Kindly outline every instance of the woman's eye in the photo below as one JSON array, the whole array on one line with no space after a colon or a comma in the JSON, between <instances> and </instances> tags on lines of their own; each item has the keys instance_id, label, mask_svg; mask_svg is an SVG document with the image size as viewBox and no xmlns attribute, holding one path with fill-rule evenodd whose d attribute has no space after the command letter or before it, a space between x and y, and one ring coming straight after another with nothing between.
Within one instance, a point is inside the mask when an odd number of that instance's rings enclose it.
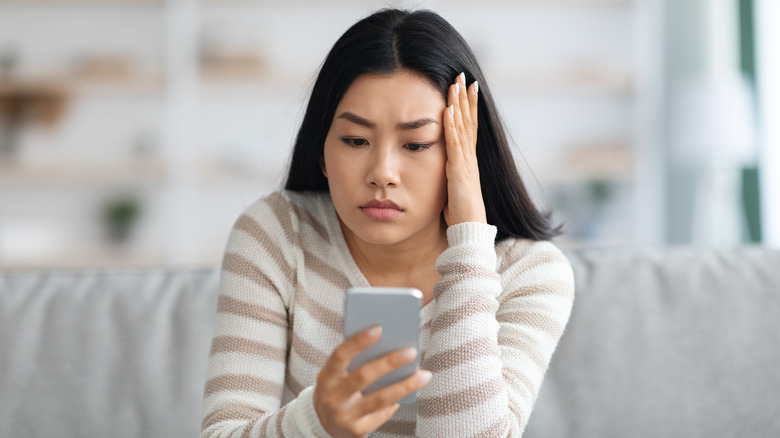
<instances>
[{"instance_id":1,"label":"woman's eye","mask_svg":"<svg viewBox=\"0 0 780 438\"><path fill-rule=\"evenodd\" d=\"M411 143L404 146L411 151L418 151L430 148L432 145L432 143L426 144Z\"/></svg>"},{"instance_id":2,"label":"woman's eye","mask_svg":"<svg viewBox=\"0 0 780 438\"><path fill-rule=\"evenodd\" d=\"M363 146L367 144L367 140L362 138L342 138L341 140L346 144L352 146L358 147L359 146Z\"/></svg>"}]
</instances>

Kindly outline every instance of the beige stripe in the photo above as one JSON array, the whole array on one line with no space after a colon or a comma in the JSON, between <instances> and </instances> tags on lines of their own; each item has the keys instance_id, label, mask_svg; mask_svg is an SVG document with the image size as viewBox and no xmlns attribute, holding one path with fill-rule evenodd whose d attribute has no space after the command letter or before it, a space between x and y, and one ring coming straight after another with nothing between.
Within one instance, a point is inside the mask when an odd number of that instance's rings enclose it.
<instances>
[{"instance_id":1,"label":"beige stripe","mask_svg":"<svg viewBox=\"0 0 780 438\"><path fill-rule=\"evenodd\" d=\"M283 429L283 421L286 414L286 410L288 405L284 405L276 414L275 429L275 436L285 436ZM266 436L270 436L267 430L266 432Z\"/></svg>"},{"instance_id":2,"label":"beige stripe","mask_svg":"<svg viewBox=\"0 0 780 438\"><path fill-rule=\"evenodd\" d=\"M301 391L306 388L292 375L292 374L288 365L285 376L285 383L295 397L297 397Z\"/></svg>"},{"instance_id":3,"label":"beige stripe","mask_svg":"<svg viewBox=\"0 0 780 438\"><path fill-rule=\"evenodd\" d=\"M513 262L521 259L527 253L528 249L534 242L523 239L514 240L510 239L511 240L503 240L495 245L496 254L499 260L505 261L509 258Z\"/></svg>"},{"instance_id":4,"label":"beige stripe","mask_svg":"<svg viewBox=\"0 0 780 438\"><path fill-rule=\"evenodd\" d=\"M525 245L518 245L516 244L511 247L503 258L503 262L501 268L502 271L508 268L508 264L517 263L515 262L522 259L522 270L525 271L535 268L542 265L551 264L556 264L562 261L560 254L551 250L536 252L529 254L529 247Z\"/></svg>"},{"instance_id":5,"label":"beige stripe","mask_svg":"<svg viewBox=\"0 0 780 438\"><path fill-rule=\"evenodd\" d=\"M475 407L488 401L501 393L504 387L504 380L499 378L453 393L443 396L420 399L418 406L418 415L424 418L439 417L455 414Z\"/></svg>"},{"instance_id":6,"label":"beige stripe","mask_svg":"<svg viewBox=\"0 0 780 438\"><path fill-rule=\"evenodd\" d=\"M259 418L255 418L246 425L243 432L241 436L243 438L249 438L252 436L251 433L257 422L261 420L261 418L257 417ZM260 428L267 427L271 416L266 416L260 424Z\"/></svg>"},{"instance_id":7,"label":"beige stripe","mask_svg":"<svg viewBox=\"0 0 780 438\"><path fill-rule=\"evenodd\" d=\"M531 326L537 328L542 329L551 335L556 337L560 335L563 330L563 326L561 322L555 319L548 314L533 312L523 309L501 310L496 316L496 320L500 323L522 324Z\"/></svg>"},{"instance_id":8,"label":"beige stripe","mask_svg":"<svg viewBox=\"0 0 780 438\"><path fill-rule=\"evenodd\" d=\"M532 360L537 366L541 374L545 373L547 366L547 359L541 355L538 347L517 337L512 337L499 334L498 340L499 346L514 348L520 351L525 355L532 359Z\"/></svg>"},{"instance_id":9,"label":"beige stripe","mask_svg":"<svg viewBox=\"0 0 780 438\"><path fill-rule=\"evenodd\" d=\"M335 268L312 253L308 251L304 250L305 264L308 270L316 274L320 277L333 284L338 288L344 288L350 285L349 280L343 272Z\"/></svg>"},{"instance_id":10,"label":"beige stripe","mask_svg":"<svg viewBox=\"0 0 780 438\"><path fill-rule=\"evenodd\" d=\"M448 265L445 277L434 285L434 294L437 299L441 296L441 294L466 281L476 281L496 282L500 285L500 276L494 271L482 268L476 268L470 265L458 263ZM448 268L456 265L461 267L456 269L454 273Z\"/></svg>"},{"instance_id":11,"label":"beige stripe","mask_svg":"<svg viewBox=\"0 0 780 438\"><path fill-rule=\"evenodd\" d=\"M306 341L297 334L294 330L292 334L291 351L293 351L306 362L318 368L322 368L329 356L329 355Z\"/></svg>"},{"instance_id":12,"label":"beige stripe","mask_svg":"<svg viewBox=\"0 0 780 438\"><path fill-rule=\"evenodd\" d=\"M272 282L268 279L265 273L256 265L242 255L236 253L226 252L223 259L222 269L247 279L266 289L272 290L276 290L276 288Z\"/></svg>"},{"instance_id":13,"label":"beige stripe","mask_svg":"<svg viewBox=\"0 0 780 438\"><path fill-rule=\"evenodd\" d=\"M210 356L221 353L242 353L252 355L262 356L266 358L280 362L284 362L286 358L286 349L276 347L260 342L255 341L245 338L234 336L219 336L214 338L211 349Z\"/></svg>"},{"instance_id":14,"label":"beige stripe","mask_svg":"<svg viewBox=\"0 0 780 438\"><path fill-rule=\"evenodd\" d=\"M498 301L502 304L516 298L526 297L534 295L559 296L571 297L573 290L572 283L569 281L558 279L553 279L551 278L542 283L524 286L500 296Z\"/></svg>"},{"instance_id":15,"label":"beige stripe","mask_svg":"<svg viewBox=\"0 0 780 438\"><path fill-rule=\"evenodd\" d=\"M489 438L503 436L507 436L507 433L510 427L510 422L508 416L505 416L501 419L500 419L491 425L486 429L472 436L475 438Z\"/></svg>"},{"instance_id":16,"label":"beige stripe","mask_svg":"<svg viewBox=\"0 0 780 438\"><path fill-rule=\"evenodd\" d=\"M416 422L389 420L382 425L377 431L378 432L388 434L392 434L406 436L415 436L416 432Z\"/></svg>"},{"instance_id":17,"label":"beige stripe","mask_svg":"<svg viewBox=\"0 0 780 438\"><path fill-rule=\"evenodd\" d=\"M208 380L206 384L205 395L207 397L214 393L222 391L245 391L281 399L282 386L276 382L245 374L226 374Z\"/></svg>"},{"instance_id":18,"label":"beige stripe","mask_svg":"<svg viewBox=\"0 0 780 438\"><path fill-rule=\"evenodd\" d=\"M443 312L434 319L431 326L431 335L447 328L463 320L481 313L494 315L498 307L498 303L494 300L483 296L473 296L457 307Z\"/></svg>"},{"instance_id":19,"label":"beige stripe","mask_svg":"<svg viewBox=\"0 0 780 438\"><path fill-rule=\"evenodd\" d=\"M293 232L293 226L290 214L290 203L278 192L268 198L268 205L271 206L271 210L283 230L285 234L286 241L297 246L300 246L300 240Z\"/></svg>"},{"instance_id":20,"label":"beige stripe","mask_svg":"<svg viewBox=\"0 0 780 438\"><path fill-rule=\"evenodd\" d=\"M448 275L454 275L459 277L478 278L500 279L500 278L495 270L486 268L481 266L468 263L458 262L451 262L438 267L440 271L444 271Z\"/></svg>"},{"instance_id":21,"label":"beige stripe","mask_svg":"<svg viewBox=\"0 0 780 438\"><path fill-rule=\"evenodd\" d=\"M293 278L295 273L293 269L282 256L282 250L259 224L252 218L245 214L240 216L236 223L234 228L246 232L264 248L274 262L277 268L286 276L289 283L294 283Z\"/></svg>"},{"instance_id":22,"label":"beige stripe","mask_svg":"<svg viewBox=\"0 0 780 438\"><path fill-rule=\"evenodd\" d=\"M506 367L502 369L502 374L505 380L513 389L513 391L527 398L526 401L532 401L536 399L537 389L535 385L528 376L514 369Z\"/></svg>"},{"instance_id":23,"label":"beige stripe","mask_svg":"<svg viewBox=\"0 0 780 438\"><path fill-rule=\"evenodd\" d=\"M203 418L202 429L205 429L217 423L228 420L249 420L263 414L265 412L249 407L233 407L226 409L222 409L212 412Z\"/></svg>"},{"instance_id":24,"label":"beige stripe","mask_svg":"<svg viewBox=\"0 0 780 438\"><path fill-rule=\"evenodd\" d=\"M474 360L484 356L500 356L500 351L494 341L486 337L470 340L469 342L459 345L455 348L426 357L423 363L423 368L434 373L445 371L451 368Z\"/></svg>"},{"instance_id":25,"label":"beige stripe","mask_svg":"<svg viewBox=\"0 0 780 438\"><path fill-rule=\"evenodd\" d=\"M301 287L298 287L296 294L296 300L298 307L302 309L315 320L324 326L336 333L341 333L342 329L342 315L324 306L319 302L314 299Z\"/></svg>"},{"instance_id":26,"label":"beige stripe","mask_svg":"<svg viewBox=\"0 0 780 438\"><path fill-rule=\"evenodd\" d=\"M220 295L218 299L218 312L230 314L252 319L277 326L286 329L288 325L286 315L276 312L264 306L246 302L224 295Z\"/></svg>"},{"instance_id":27,"label":"beige stripe","mask_svg":"<svg viewBox=\"0 0 780 438\"><path fill-rule=\"evenodd\" d=\"M326 230L323 225L316 221L312 215L307 211L299 206L291 203L293 210L297 216L300 220L311 228L324 242L329 243L330 241L329 237Z\"/></svg>"},{"instance_id":28,"label":"beige stripe","mask_svg":"<svg viewBox=\"0 0 780 438\"><path fill-rule=\"evenodd\" d=\"M508 407L510 411L518 421L518 422L523 423L524 415L517 401L509 394L508 400L509 398Z\"/></svg>"}]
</instances>

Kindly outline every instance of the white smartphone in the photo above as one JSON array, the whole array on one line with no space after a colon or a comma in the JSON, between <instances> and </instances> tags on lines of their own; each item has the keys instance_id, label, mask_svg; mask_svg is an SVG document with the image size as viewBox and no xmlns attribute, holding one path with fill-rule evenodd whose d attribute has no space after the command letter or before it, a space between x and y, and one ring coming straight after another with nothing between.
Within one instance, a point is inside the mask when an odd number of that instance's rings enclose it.
<instances>
[{"instance_id":1,"label":"white smartphone","mask_svg":"<svg viewBox=\"0 0 780 438\"><path fill-rule=\"evenodd\" d=\"M343 331L346 339L375 324L382 325L382 334L380 339L353 359L348 369L350 372L368 362L398 349L412 347L419 352L420 324L420 311L422 304L422 293L416 288L364 287L362 288L351 288L347 290L344 306ZM363 393L368 394L401 380L415 373L419 366L419 354L415 360L383 376L366 388ZM399 400L402 405L416 402L416 391Z\"/></svg>"}]
</instances>

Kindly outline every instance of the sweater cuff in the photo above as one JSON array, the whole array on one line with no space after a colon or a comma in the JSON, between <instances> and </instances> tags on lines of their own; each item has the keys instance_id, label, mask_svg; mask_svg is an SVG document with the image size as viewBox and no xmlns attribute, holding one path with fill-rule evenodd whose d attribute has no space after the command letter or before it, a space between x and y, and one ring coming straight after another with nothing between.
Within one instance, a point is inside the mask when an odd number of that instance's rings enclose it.
<instances>
[{"instance_id":1,"label":"sweater cuff","mask_svg":"<svg viewBox=\"0 0 780 438\"><path fill-rule=\"evenodd\" d=\"M296 400L297 407L295 415L295 420L298 426L299 430L303 432L303 436L308 436L320 438L332 438L321 424L313 404L313 396L314 386L309 386L300 392Z\"/></svg>"},{"instance_id":2,"label":"sweater cuff","mask_svg":"<svg viewBox=\"0 0 780 438\"><path fill-rule=\"evenodd\" d=\"M477 222L466 222L453 225L447 228L446 233L449 246L452 247L467 245L488 246L492 248L495 244L495 238L497 234L497 228L493 225Z\"/></svg>"}]
</instances>

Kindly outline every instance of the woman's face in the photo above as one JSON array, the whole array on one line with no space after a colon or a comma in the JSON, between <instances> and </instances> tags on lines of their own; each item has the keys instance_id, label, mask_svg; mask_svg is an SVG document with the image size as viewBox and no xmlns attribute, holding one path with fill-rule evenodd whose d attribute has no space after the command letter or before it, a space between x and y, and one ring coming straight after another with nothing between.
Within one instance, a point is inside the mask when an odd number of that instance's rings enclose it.
<instances>
[{"instance_id":1,"label":"woman's face","mask_svg":"<svg viewBox=\"0 0 780 438\"><path fill-rule=\"evenodd\" d=\"M400 70L388 75L364 74L355 79L343 97L337 108L324 144L323 171L328 180L331 197L347 234L369 243L389 245L441 237L440 215L447 199L447 187L445 170L446 150L442 125L442 115L445 108L444 97L418 74L407 70Z\"/></svg>"}]
</instances>

